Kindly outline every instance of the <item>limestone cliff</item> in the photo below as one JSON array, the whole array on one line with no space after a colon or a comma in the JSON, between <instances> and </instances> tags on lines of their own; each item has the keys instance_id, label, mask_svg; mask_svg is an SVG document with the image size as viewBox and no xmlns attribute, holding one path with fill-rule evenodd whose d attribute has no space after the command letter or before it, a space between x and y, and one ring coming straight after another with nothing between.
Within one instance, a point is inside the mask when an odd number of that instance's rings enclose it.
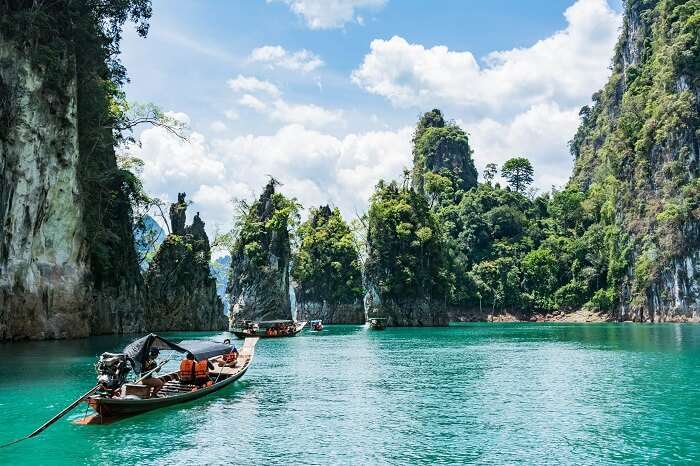
<instances>
[{"instance_id":1,"label":"limestone cliff","mask_svg":"<svg viewBox=\"0 0 700 466\"><path fill-rule=\"evenodd\" d=\"M349 324L364 324L364 311L361 299L362 295L361 270L358 252L352 231L337 208L333 209L326 205L311 209L308 220L301 225L298 231L299 248L294 257L292 272L296 300L297 317L302 320L321 319L326 323Z\"/></svg>"},{"instance_id":2,"label":"limestone cliff","mask_svg":"<svg viewBox=\"0 0 700 466\"><path fill-rule=\"evenodd\" d=\"M417 125L413 138L413 163L412 182L414 189L420 192L424 192L427 173L448 173L455 178L457 188L467 190L477 185L477 173L472 156L473 151L470 146L467 134L455 124L445 120L440 109L435 109L422 115Z\"/></svg>"},{"instance_id":3,"label":"limestone cliff","mask_svg":"<svg viewBox=\"0 0 700 466\"><path fill-rule=\"evenodd\" d=\"M48 3L12 1L0 3L0 339L78 337L92 334L137 331L142 329L142 283L133 246L129 200L115 160L111 120L107 118L112 71L106 63L108 44L115 43L99 29L109 13L97 13L85 3L74 3L70 9L65 2Z\"/></svg>"},{"instance_id":4,"label":"limestone cliff","mask_svg":"<svg viewBox=\"0 0 700 466\"><path fill-rule=\"evenodd\" d=\"M193 331L216 330L224 330L227 326L222 303L217 293L216 280L211 276L209 264L211 256L209 241L198 212L190 226L185 226L186 210L185 194L181 192L178 196L178 202L171 205L170 214L172 233L168 235L157 251L146 274L147 297L148 296L145 316L146 328L150 331L188 330Z\"/></svg>"},{"instance_id":5,"label":"limestone cliff","mask_svg":"<svg viewBox=\"0 0 700 466\"><path fill-rule=\"evenodd\" d=\"M245 211L239 222L236 240L231 252L230 280L228 284L228 293L230 297L230 324L237 320L259 320L291 319L292 313L290 301L289 273L291 252L289 233L290 223L297 214L297 206L295 201L287 199L275 189L277 182L273 179L266 186L260 197L251 206L243 206Z\"/></svg>"},{"instance_id":6,"label":"limestone cliff","mask_svg":"<svg viewBox=\"0 0 700 466\"><path fill-rule=\"evenodd\" d=\"M594 96L594 107L582 109L583 122L571 144L576 161L571 183L586 190L593 206L600 204L601 220L610 239L609 255L620 271L619 278L609 272L610 293L617 298L615 317L621 320L652 321L700 321L700 183L699 176L700 44L700 3L693 1L667 0L631 0L626 3L623 29L613 62L611 78L605 87Z\"/></svg>"}]
</instances>

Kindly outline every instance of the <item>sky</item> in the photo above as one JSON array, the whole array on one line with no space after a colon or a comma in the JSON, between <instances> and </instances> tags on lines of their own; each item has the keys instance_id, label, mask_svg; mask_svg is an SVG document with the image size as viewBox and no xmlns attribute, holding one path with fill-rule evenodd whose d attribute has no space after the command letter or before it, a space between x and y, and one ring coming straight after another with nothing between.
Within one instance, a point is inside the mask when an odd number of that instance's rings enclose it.
<instances>
[{"instance_id":1,"label":"sky","mask_svg":"<svg viewBox=\"0 0 700 466\"><path fill-rule=\"evenodd\" d=\"M446 0L439 2L416 0L248 0L224 1L154 0L149 37L139 38L131 26L125 31L121 57L131 79L126 88L128 101L154 103L188 126L188 143L158 128L141 128L137 134L141 143L128 151L144 161L142 176L146 190L170 203L183 191L192 202L188 215L200 212L210 236L231 228L235 199L253 199L271 175L280 181L283 193L297 198L306 209L327 203L338 207L347 219L364 212L378 179L398 179L411 162L410 136L421 113L438 107L468 133L478 172L490 161L499 164L514 156L528 156L535 168L535 187L544 192L567 182L573 162L567 146L579 123L578 111L606 81L621 22L621 0Z\"/></svg>"}]
</instances>

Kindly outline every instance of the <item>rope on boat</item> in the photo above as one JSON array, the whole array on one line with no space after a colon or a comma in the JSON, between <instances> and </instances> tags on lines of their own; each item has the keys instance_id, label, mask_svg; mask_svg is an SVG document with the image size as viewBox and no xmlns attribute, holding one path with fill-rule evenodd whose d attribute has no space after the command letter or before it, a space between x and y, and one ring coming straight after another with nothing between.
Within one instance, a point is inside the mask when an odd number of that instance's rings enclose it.
<instances>
[{"instance_id":1,"label":"rope on boat","mask_svg":"<svg viewBox=\"0 0 700 466\"><path fill-rule=\"evenodd\" d=\"M62 417L73 409L81 402L96 391L101 386L98 384L73 402L52 418L46 422L30 434L25 437L20 438L6 444L0 445L0 448L4 448L36 436L43 432L46 429L57 421Z\"/></svg>"}]
</instances>

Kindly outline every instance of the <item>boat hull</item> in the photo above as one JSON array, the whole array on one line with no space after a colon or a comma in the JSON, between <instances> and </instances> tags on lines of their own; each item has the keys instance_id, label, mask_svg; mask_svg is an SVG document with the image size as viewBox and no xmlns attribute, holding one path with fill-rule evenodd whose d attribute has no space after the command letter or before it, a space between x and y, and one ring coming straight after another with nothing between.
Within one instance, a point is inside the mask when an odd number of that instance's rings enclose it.
<instances>
[{"instance_id":1,"label":"boat hull","mask_svg":"<svg viewBox=\"0 0 700 466\"><path fill-rule=\"evenodd\" d=\"M117 417L134 415L161 408L191 401L201 398L220 390L233 383L244 375L248 368L247 367L236 375L230 377L209 387L202 388L195 391L173 396L161 398L154 398L134 400L130 399L108 398L103 398L97 397L88 399L88 403L93 410L103 417Z\"/></svg>"},{"instance_id":2,"label":"boat hull","mask_svg":"<svg viewBox=\"0 0 700 466\"><path fill-rule=\"evenodd\" d=\"M237 338L242 339L253 337L256 337L261 339L294 337L300 333L306 325L306 322L300 322L295 326L294 330L286 334L280 334L272 336L267 334L265 330L260 330L257 332L253 332L246 330L233 328L231 331Z\"/></svg>"},{"instance_id":3,"label":"boat hull","mask_svg":"<svg viewBox=\"0 0 700 466\"><path fill-rule=\"evenodd\" d=\"M254 348L257 338L250 338L243 346L241 353L246 352L245 357L238 368L229 368L232 372L229 376L209 386L203 387L193 391L153 398L135 399L131 398L109 397L102 395L93 395L86 400L89 406L101 417L109 418L130 416L162 408L195 400L206 396L225 388L240 379L247 371L252 363ZM212 378L222 372L226 368L219 368L210 372ZM167 379L177 373L172 373L160 378Z\"/></svg>"}]
</instances>

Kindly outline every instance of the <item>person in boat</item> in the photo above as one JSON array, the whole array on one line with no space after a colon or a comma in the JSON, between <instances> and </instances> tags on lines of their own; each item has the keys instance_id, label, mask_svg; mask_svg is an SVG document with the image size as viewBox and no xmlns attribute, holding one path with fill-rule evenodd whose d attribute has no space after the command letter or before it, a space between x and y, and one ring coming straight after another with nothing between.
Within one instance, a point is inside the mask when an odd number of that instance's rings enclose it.
<instances>
[{"instance_id":1,"label":"person in boat","mask_svg":"<svg viewBox=\"0 0 700 466\"><path fill-rule=\"evenodd\" d=\"M216 361L219 366L231 367L235 367L236 362L239 354L237 348L231 344L231 339L225 339L224 344L232 346L229 352L223 355L219 358Z\"/></svg>"},{"instance_id":2,"label":"person in boat","mask_svg":"<svg viewBox=\"0 0 700 466\"><path fill-rule=\"evenodd\" d=\"M209 374L209 369L214 370L215 368L213 364L208 359L204 358L205 359L200 360L195 363L195 385L201 387L207 385L211 380Z\"/></svg>"},{"instance_id":3,"label":"person in boat","mask_svg":"<svg viewBox=\"0 0 700 466\"><path fill-rule=\"evenodd\" d=\"M160 369L157 369L158 364L156 360L159 355L159 350L156 348L151 348L149 352L149 356L143 365L141 372L142 376L156 369L156 370L141 381L142 384L151 387L151 392L150 397L155 397L162 387L163 387L164 383L161 379L152 375Z\"/></svg>"},{"instance_id":4,"label":"person in boat","mask_svg":"<svg viewBox=\"0 0 700 466\"><path fill-rule=\"evenodd\" d=\"M185 359L181 361L180 365L179 374L179 379L181 384L195 384L195 369L196 361L194 356L192 353L188 352Z\"/></svg>"}]
</instances>

